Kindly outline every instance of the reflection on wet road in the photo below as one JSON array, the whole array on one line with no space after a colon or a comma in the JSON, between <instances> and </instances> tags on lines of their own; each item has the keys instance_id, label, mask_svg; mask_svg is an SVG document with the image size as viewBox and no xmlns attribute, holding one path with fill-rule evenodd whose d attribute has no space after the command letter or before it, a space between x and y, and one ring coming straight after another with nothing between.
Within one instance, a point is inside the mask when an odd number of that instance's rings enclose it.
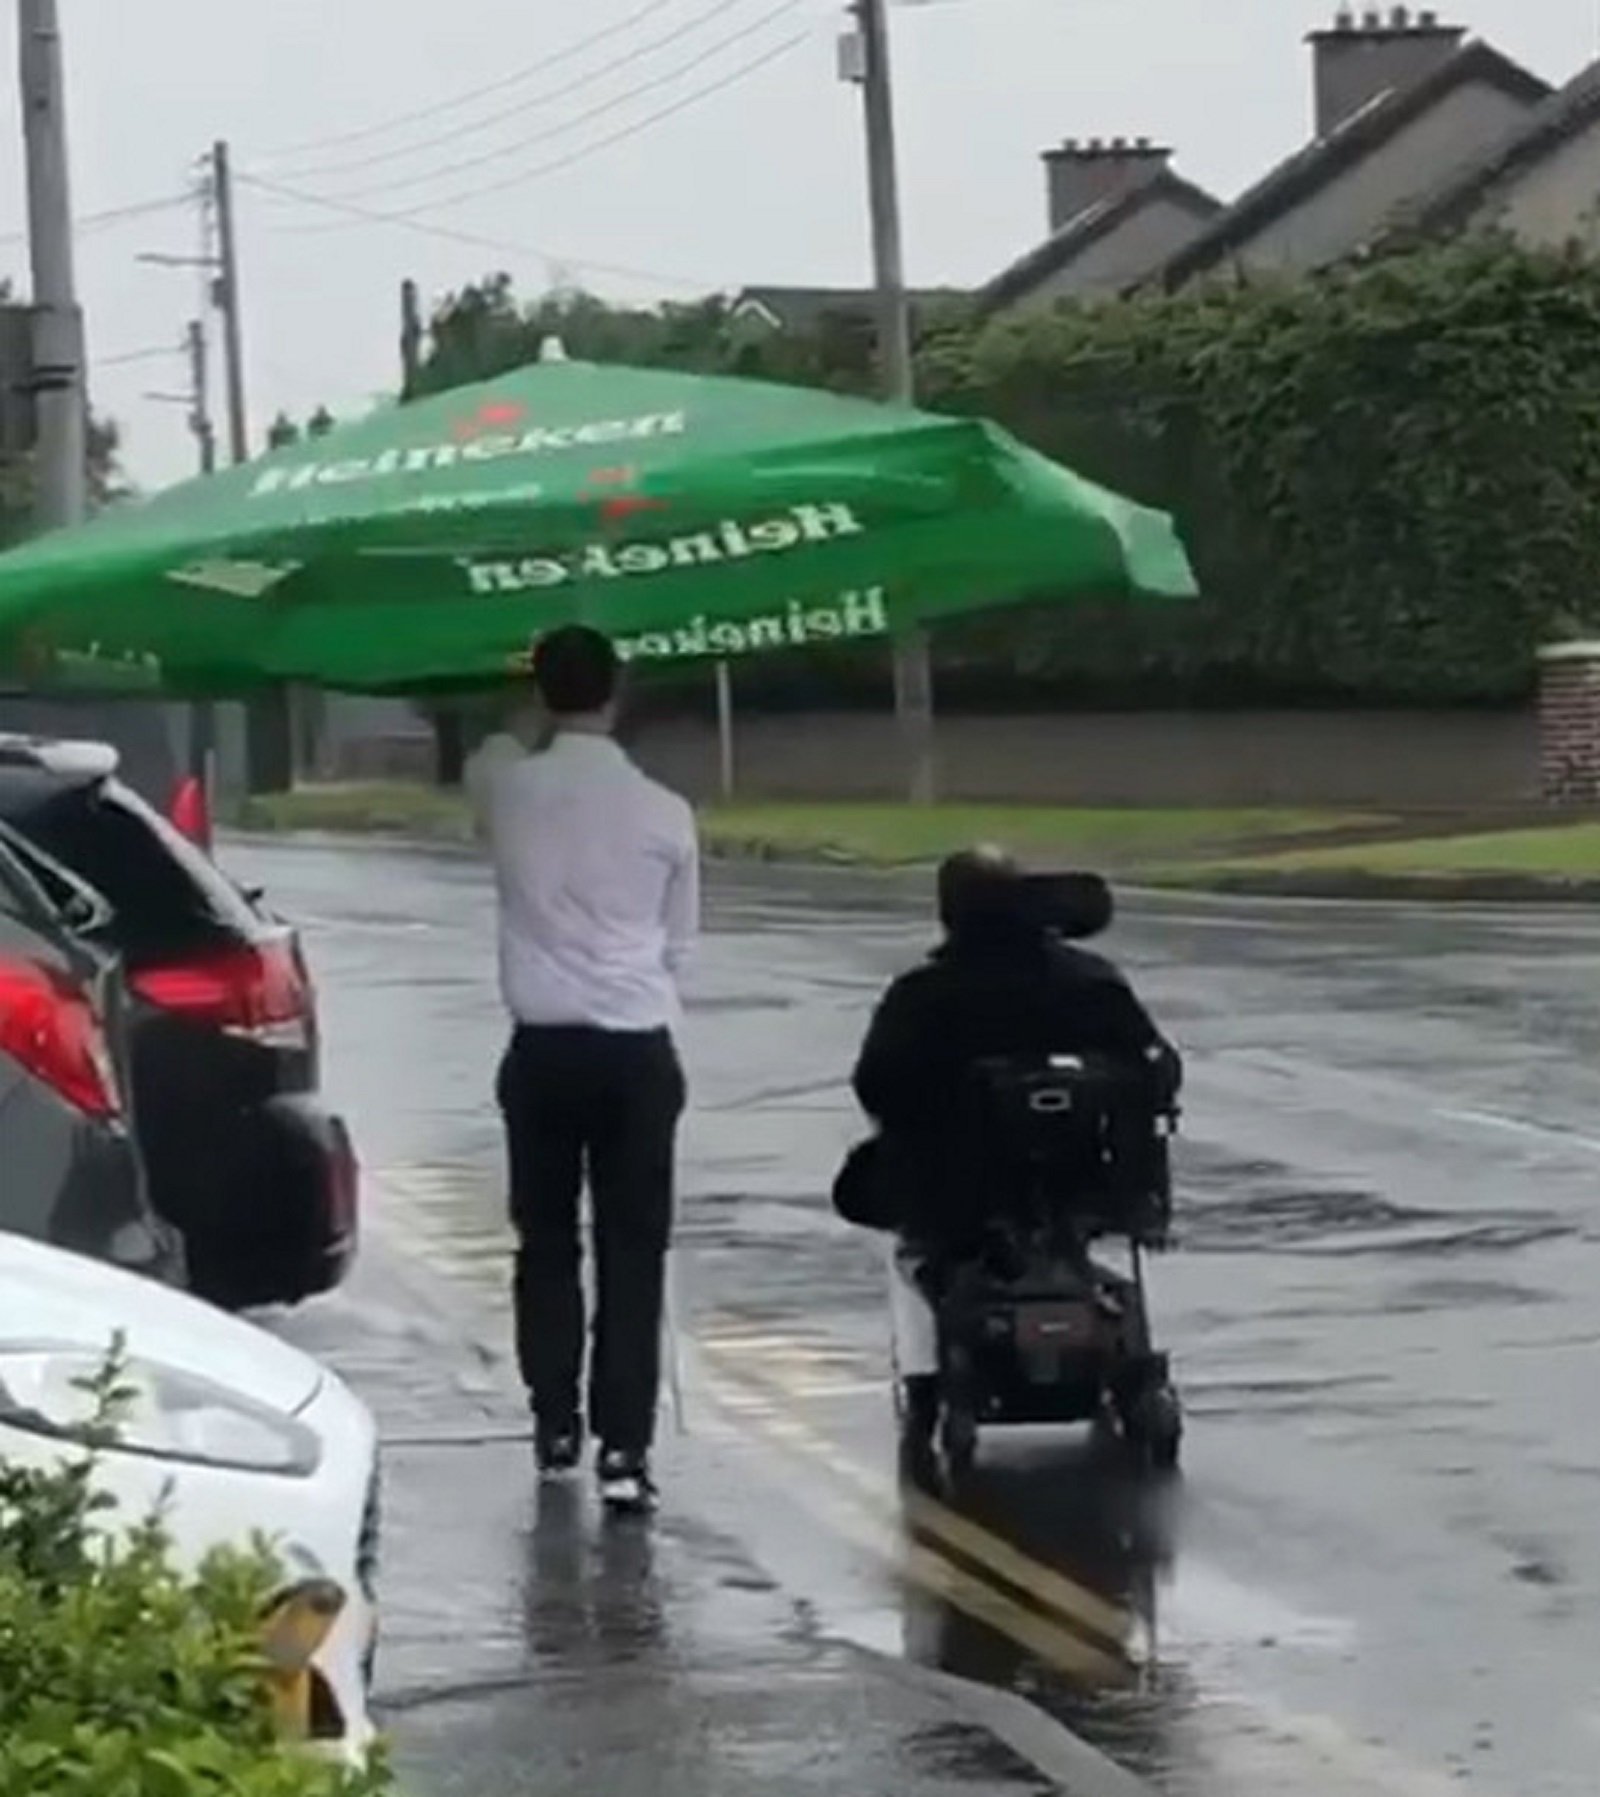
<instances>
[{"instance_id":1,"label":"reflection on wet road","mask_svg":"<svg viewBox=\"0 0 1600 1797\"><path fill-rule=\"evenodd\" d=\"M878 1249L833 1221L823 1194L857 1127L844 1082L869 1003L926 934L909 887L768 870L718 877L686 1034L697 1105L687 1132L676 1302L689 1438L678 1457L718 1456L708 1511L833 1634L1020 1689L1173 1793L1486 1791L1521 1797L1589 1792L1600 1732L1600 1415L1593 1379L1600 1339L1599 927L1576 915L1515 916L1162 902L1132 905L1113 942L1190 1058L1180 1175L1181 1247L1152 1274L1157 1333L1174 1352L1192 1420L1181 1489L1149 1491L1077 1435L992 1435L959 1512L930 1498L905 1506L895 1476ZM329 1033L329 1082L357 1125L379 1229L467 1283L489 1334L500 1328L503 1239L497 1126L485 1098L502 1031L492 988L489 894L471 862L396 853L237 846L229 858L309 926ZM527 1628L536 1639L545 1605L577 1602L558 1564L534 1583Z\"/></svg>"}]
</instances>

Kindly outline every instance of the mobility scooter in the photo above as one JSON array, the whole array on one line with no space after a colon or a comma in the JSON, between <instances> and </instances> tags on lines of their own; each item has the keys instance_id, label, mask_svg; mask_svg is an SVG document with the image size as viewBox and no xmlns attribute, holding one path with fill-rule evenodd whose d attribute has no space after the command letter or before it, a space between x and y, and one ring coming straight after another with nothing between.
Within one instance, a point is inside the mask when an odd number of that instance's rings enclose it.
<instances>
[{"instance_id":1,"label":"mobility scooter","mask_svg":"<svg viewBox=\"0 0 1600 1797\"><path fill-rule=\"evenodd\" d=\"M1089 1422L1114 1433L1149 1470L1172 1470L1179 1458L1184 1419L1167 1357L1153 1348L1145 1279L1145 1256L1169 1243L1173 1207L1169 1146L1177 1125L1174 1068L1166 1050L1141 1059L1067 1054L997 1059L979 1063L970 1079L966 1161L984 1187L983 1233L974 1250L958 1259L925 1263L919 1280L936 1314L940 1365L936 1443L948 1475L957 1478L972 1469L982 1429L995 1426ZM1063 938L1080 940L1099 934L1110 923L1113 899L1105 882L1092 876L1037 876L1026 883L1044 924ZM1127 1272L1116 1272L1093 1253L1107 1239L1126 1246Z\"/></svg>"}]
</instances>

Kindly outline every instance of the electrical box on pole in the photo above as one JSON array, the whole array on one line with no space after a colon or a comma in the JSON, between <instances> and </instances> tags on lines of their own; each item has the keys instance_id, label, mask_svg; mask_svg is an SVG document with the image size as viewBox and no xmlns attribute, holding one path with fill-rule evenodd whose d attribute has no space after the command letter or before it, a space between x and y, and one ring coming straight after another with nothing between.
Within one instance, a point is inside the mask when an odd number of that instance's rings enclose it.
<instances>
[{"instance_id":1,"label":"electrical box on pole","mask_svg":"<svg viewBox=\"0 0 1600 1797\"><path fill-rule=\"evenodd\" d=\"M0 457L10 462L31 455L37 443L37 412L33 379L34 345L34 320L32 307L16 304L0 304Z\"/></svg>"}]
</instances>

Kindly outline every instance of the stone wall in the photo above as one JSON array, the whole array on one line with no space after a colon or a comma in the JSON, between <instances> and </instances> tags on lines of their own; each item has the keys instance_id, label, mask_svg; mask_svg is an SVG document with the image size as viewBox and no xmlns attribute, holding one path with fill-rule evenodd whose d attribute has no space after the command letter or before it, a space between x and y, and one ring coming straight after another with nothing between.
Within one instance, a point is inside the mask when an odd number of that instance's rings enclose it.
<instances>
[{"instance_id":1,"label":"stone wall","mask_svg":"<svg viewBox=\"0 0 1600 1797\"><path fill-rule=\"evenodd\" d=\"M952 799L1121 805L1308 805L1498 809L1549 794L1582 801L1600 799L1600 654L1589 664L1546 664L1550 689L1592 695L1552 745L1533 710L1503 713L1390 711L1215 713L1073 713L1003 716L947 715L937 725L941 796ZM846 712L735 718L736 796L805 799L895 799L905 786L894 722L887 713ZM636 725L627 732L630 749L657 776L699 800L716 797L720 783L717 733L711 721L683 720ZM432 769L432 737L412 719L404 729L343 732L329 769L339 780L428 779ZM1563 756L1579 771L1567 779L1554 772Z\"/></svg>"},{"instance_id":2,"label":"stone wall","mask_svg":"<svg viewBox=\"0 0 1600 1797\"><path fill-rule=\"evenodd\" d=\"M1538 718L1532 709L1505 713L1408 711L1064 714L1007 717L947 716L938 721L940 792L944 798L1118 805L1301 805L1496 808L1536 799L1542 791ZM893 720L884 714L842 713L735 719L736 791L741 798L899 798L904 785ZM698 799L716 796L719 780L718 738L711 722L681 721L640 727L630 734L632 751L658 776ZM1600 679L1597 675L1595 718L1600 723ZM1597 733L1595 769L1600 776L1600 737Z\"/></svg>"}]
</instances>

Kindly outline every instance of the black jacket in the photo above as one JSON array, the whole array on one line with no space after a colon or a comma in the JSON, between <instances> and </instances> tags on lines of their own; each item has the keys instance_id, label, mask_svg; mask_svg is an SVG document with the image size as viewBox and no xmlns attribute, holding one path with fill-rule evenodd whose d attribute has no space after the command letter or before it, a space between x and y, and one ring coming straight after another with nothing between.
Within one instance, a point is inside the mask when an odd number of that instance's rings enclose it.
<instances>
[{"instance_id":1,"label":"black jacket","mask_svg":"<svg viewBox=\"0 0 1600 1797\"><path fill-rule=\"evenodd\" d=\"M965 1083L974 1064L984 1057L1050 1053L1161 1054L1174 1096L1181 1081L1181 1063L1119 971L1109 961L1085 950L1030 934L969 942L951 941L892 984L876 1010L854 1072L853 1087L864 1112L877 1124L900 1183L908 1166L921 1165L927 1176L908 1181L922 1196L894 1220L911 1235L946 1235L959 1221L950 1208L964 1209L963 1196L937 1175L950 1161L947 1123L961 1111Z\"/></svg>"}]
</instances>

